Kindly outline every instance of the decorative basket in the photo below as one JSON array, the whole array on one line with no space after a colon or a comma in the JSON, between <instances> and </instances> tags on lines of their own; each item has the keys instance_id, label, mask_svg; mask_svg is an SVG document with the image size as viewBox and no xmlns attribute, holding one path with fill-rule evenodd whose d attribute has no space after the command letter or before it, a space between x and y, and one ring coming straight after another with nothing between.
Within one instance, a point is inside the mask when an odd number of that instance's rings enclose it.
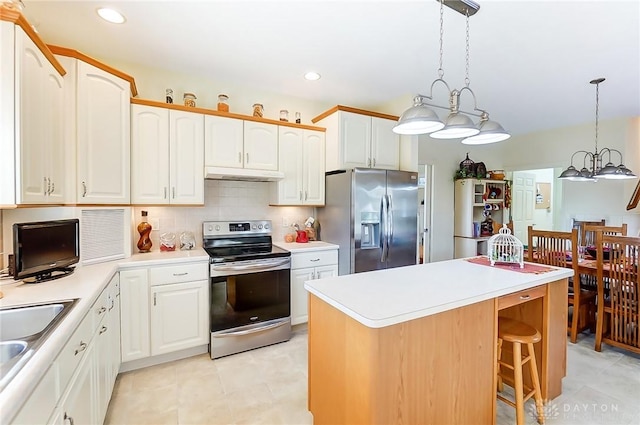
<instances>
[{"instance_id":1,"label":"decorative basket","mask_svg":"<svg viewBox=\"0 0 640 425\"><path fill-rule=\"evenodd\" d=\"M520 268L524 268L524 250L523 245L519 239L512 235L510 230L505 223L499 231L499 233L491 237L488 241L488 256L492 266L498 263L519 264Z\"/></svg>"}]
</instances>

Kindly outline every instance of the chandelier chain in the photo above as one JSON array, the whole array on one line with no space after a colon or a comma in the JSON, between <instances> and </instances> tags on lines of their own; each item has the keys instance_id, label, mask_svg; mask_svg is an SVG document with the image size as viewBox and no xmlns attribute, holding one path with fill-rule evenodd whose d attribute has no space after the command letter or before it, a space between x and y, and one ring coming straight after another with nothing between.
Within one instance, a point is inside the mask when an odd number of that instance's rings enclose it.
<instances>
[{"instance_id":1,"label":"chandelier chain","mask_svg":"<svg viewBox=\"0 0 640 425\"><path fill-rule=\"evenodd\" d=\"M470 59L470 38L469 33L470 35L469 28L469 14L467 10L466 17L466 66L465 83L466 87L469 87L470 81L469 77Z\"/></svg>"},{"instance_id":2,"label":"chandelier chain","mask_svg":"<svg viewBox=\"0 0 640 425\"><path fill-rule=\"evenodd\" d=\"M443 65L443 9L443 4L444 0L440 0L440 29L439 52L439 63L438 74L439 78L443 78L444 74Z\"/></svg>"},{"instance_id":3,"label":"chandelier chain","mask_svg":"<svg viewBox=\"0 0 640 425\"><path fill-rule=\"evenodd\" d=\"M599 111L599 84L600 83L596 84L596 108L595 113L596 117L595 122L595 152L597 155L598 151L598 133Z\"/></svg>"}]
</instances>

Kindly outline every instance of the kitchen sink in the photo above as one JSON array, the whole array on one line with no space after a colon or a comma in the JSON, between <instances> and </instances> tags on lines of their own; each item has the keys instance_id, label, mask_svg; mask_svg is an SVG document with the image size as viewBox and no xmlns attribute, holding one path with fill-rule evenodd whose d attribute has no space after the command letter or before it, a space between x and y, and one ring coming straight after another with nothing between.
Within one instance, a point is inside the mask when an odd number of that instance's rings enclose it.
<instances>
[{"instance_id":1,"label":"kitchen sink","mask_svg":"<svg viewBox=\"0 0 640 425\"><path fill-rule=\"evenodd\" d=\"M73 307L77 301L76 299L28 305L0 309L0 392L8 383L28 361Z\"/></svg>"}]
</instances>

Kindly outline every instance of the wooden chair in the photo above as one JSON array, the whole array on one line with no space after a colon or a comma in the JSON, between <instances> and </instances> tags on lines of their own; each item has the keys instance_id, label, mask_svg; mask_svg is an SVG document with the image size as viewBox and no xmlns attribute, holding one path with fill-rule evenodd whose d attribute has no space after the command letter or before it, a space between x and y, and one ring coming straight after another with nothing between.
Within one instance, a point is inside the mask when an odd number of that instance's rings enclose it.
<instances>
[{"instance_id":1,"label":"wooden chair","mask_svg":"<svg viewBox=\"0 0 640 425\"><path fill-rule=\"evenodd\" d=\"M559 267L573 268L574 276L569 279L568 298L568 305L571 310L567 330L572 343L577 342L577 335L587 329L595 330L596 324L596 304L597 292L581 289L578 267L578 232L575 228L570 232L566 232L539 230L534 230L532 226L528 226L528 246L537 248L528 250L528 261ZM570 259L567 257L570 252Z\"/></svg>"},{"instance_id":2,"label":"wooden chair","mask_svg":"<svg viewBox=\"0 0 640 425\"><path fill-rule=\"evenodd\" d=\"M572 219L572 228L578 229L578 242L579 246L584 246L593 245L595 241L592 239L591 241L585 240L585 235L583 235L583 230L584 226L589 225L601 225L599 226L605 225L605 218L598 221L588 221L576 220ZM593 236L592 234L588 236Z\"/></svg>"},{"instance_id":3,"label":"wooden chair","mask_svg":"<svg viewBox=\"0 0 640 425\"><path fill-rule=\"evenodd\" d=\"M634 237L607 235L596 231L597 260L598 295L599 311L596 330L595 350L600 352L602 342L640 354L640 275L638 271L640 255L640 237ZM608 276L609 296L605 298L604 277ZM609 248L609 261L604 260L604 249ZM605 266L608 262L608 270L605 273Z\"/></svg>"},{"instance_id":4,"label":"wooden chair","mask_svg":"<svg viewBox=\"0 0 640 425\"><path fill-rule=\"evenodd\" d=\"M601 225L587 224L582 227L582 241L589 241L590 243L584 244L580 246L588 246L595 245L595 231L602 231L606 235L618 235L627 236L627 224L623 224L620 226L613 226Z\"/></svg>"}]
</instances>

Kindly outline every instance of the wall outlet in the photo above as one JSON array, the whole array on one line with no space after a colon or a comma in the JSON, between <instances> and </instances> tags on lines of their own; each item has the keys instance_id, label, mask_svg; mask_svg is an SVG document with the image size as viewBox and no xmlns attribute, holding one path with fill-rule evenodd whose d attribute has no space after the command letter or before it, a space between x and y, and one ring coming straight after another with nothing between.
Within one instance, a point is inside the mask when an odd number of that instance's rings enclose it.
<instances>
[{"instance_id":1,"label":"wall outlet","mask_svg":"<svg viewBox=\"0 0 640 425\"><path fill-rule=\"evenodd\" d=\"M152 218L148 220L150 225L152 226L152 230L160 230L159 221L159 219L157 218Z\"/></svg>"},{"instance_id":2,"label":"wall outlet","mask_svg":"<svg viewBox=\"0 0 640 425\"><path fill-rule=\"evenodd\" d=\"M282 217L282 227L289 227L290 225L290 221L288 217Z\"/></svg>"},{"instance_id":3,"label":"wall outlet","mask_svg":"<svg viewBox=\"0 0 640 425\"><path fill-rule=\"evenodd\" d=\"M10 276L14 276L15 270L14 255L12 254L8 254L8 275Z\"/></svg>"}]
</instances>

